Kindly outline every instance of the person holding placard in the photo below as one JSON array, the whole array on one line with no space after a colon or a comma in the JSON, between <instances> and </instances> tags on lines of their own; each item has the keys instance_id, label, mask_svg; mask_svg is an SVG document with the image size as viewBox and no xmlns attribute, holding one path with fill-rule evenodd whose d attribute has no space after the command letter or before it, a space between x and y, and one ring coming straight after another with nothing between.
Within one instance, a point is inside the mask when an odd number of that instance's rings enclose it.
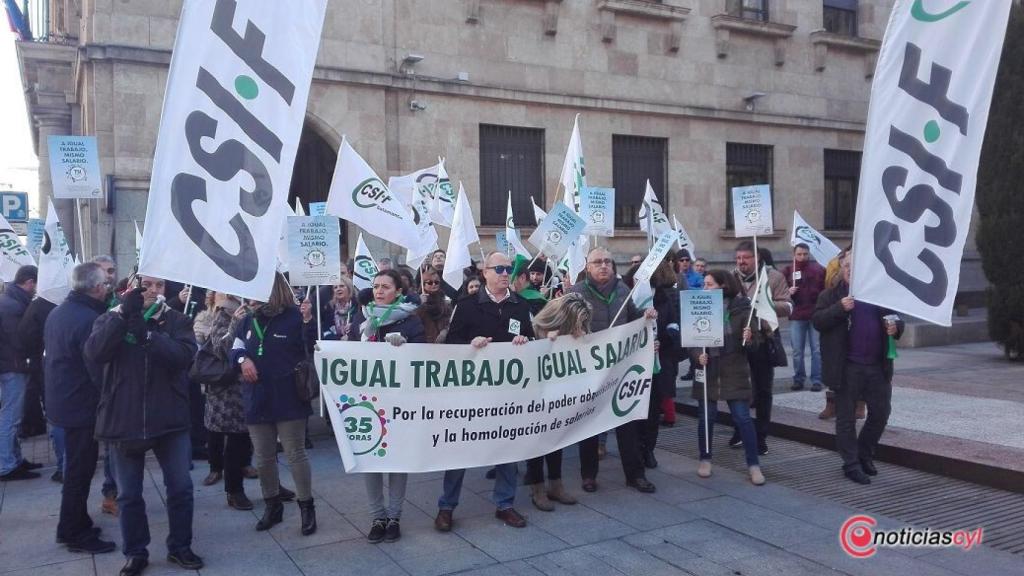
<instances>
[{"instance_id":1,"label":"person holding placard","mask_svg":"<svg viewBox=\"0 0 1024 576\"><path fill-rule=\"evenodd\" d=\"M745 346L758 346L763 335L759 330L752 330L745 325L750 312L750 300L740 292L739 284L733 275L723 270L712 270L705 276L704 289L709 290L722 290L724 313L723 347L703 348L690 348L691 359L702 368L695 374L695 384L692 389L692 397L698 401L698 441L700 458L697 475L703 478L711 477L712 472L710 443L705 436L705 432L713 438L713 428L717 413L717 404L721 399L727 402L733 420L741 435L751 482L756 485L762 485L766 482L759 466L756 431L750 415L750 399L752 390ZM704 387L697 383L702 378L707 382L707 398L704 397Z\"/></svg>"},{"instance_id":2,"label":"person holding placard","mask_svg":"<svg viewBox=\"0 0 1024 576\"><path fill-rule=\"evenodd\" d=\"M790 329L794 375L791 390L798 391L803 389L807 376L804 359L805 343L809 346L811 353L811 391L822 391L821 368L821 357L818 332L813 328L810 322L818 296L825 289L825 271L820 264L811 259L808 244L798 243L793 250L793 263L785 268L782 273L788 284L794 307L790 319Z\"/></svg>"}]
</instances>

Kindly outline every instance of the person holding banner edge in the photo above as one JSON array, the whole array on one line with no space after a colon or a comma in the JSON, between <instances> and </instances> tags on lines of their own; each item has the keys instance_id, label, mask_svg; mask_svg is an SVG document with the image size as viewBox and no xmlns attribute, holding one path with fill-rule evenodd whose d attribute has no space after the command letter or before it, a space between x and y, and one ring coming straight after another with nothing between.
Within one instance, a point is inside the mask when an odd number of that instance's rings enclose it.
<instances>
[{"instance_id":1,"label":"person holding banner edge","mask_svg":"<svg viewBox=\"0 0 1024 576\"><path fill-rule=\"evenodd\" d=\"M491 342L509 342L521 346L534 336L529 304L510 289L510 277L513 267L507 255L500 252L493 252L485 258L483 274L484 284L475 296L468 296L458 303L452 317L447 340L447 344L469 344L476 348L482 348ZM518 528L526 527L527 520L513 506L515 497L517 468L515 461L497 465L493 500L497 507L495 516L510 526ZM443 532L451 531L453 524L453 510L458 505L465 469L445 471L443 492L438 502L439 510L434 523L436 529Z\"/></svg>"},{"instance_id":2,"label":"person holding banner edge","mask_svg":"<svg viewBox=\"0 0 1024 576\"><path fill-rule=\"evenodd\" d=\"M595 247L588 253L584 280L572 286L570 293L582 294L593 309L591 326L594 333L644 317L650 320L657 318L657 312L651 307L641 312L635 305L630 297L630 291L616 276L615 263L609 250L602 247ZM646 479L641 440L646 420L629 421L615 429L619 452L627 485L643 493L652 493L656 491L655 485ZM579 442L581 466L582 486L584 491L593 492L597 490L598 456L598 435ZM617 313L624 309L624 314Z\"/></svg>"},{"instance_id":3,"label":"person holding banner edge","mask_svg":"<svg viewBox=\"0 0 1024 576\"><path fill-rule=\"evenodd\" d=\"M723 270L710 270L704 278L704 289L709 290L722 290L724 313L724 346L690 350L691 361L703 367L708 396L704 397L704 387L695 383L692 389L692 397L698 401L698 442L700 458L697 475L705 479L712 475L712 453L708 438L713 436L713 429L718 410L717 403L722 400L727 402L733 422L740 431L751 481L754 485L762 485L766 482L759 466L756 431L750 415L750 400L752 391L749 365L743 343L758 345L762 334L744 326L751 307L750 300L740 293L738 282L733 275Z\"/></svg>"}]
</instances>

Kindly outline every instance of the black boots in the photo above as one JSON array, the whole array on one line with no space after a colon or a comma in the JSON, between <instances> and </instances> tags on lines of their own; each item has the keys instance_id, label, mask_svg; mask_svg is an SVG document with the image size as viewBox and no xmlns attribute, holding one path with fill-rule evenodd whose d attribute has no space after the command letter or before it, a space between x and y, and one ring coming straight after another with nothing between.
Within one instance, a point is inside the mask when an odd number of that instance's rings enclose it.
<instances>
[{"instance_id":1,"label":"black boots","mask_svg":"<svg viewBox=\"0 0 1024 576\"><path fill-rule=\"evenodd\" d=\"M283 515L283 505L279 496L269 498L265 498L265 508L263 516L258 522L256 526L256 531L264 531L269 529L282 521Z\"/></svg>"},{"instance_id":2,"label":"black boots","mask_svg":"<svg viewBox=\"0 0 1024 576\"><path fill-rule=\"evenodd\" d=\"M314 504L314 500L311 498L305 501L299 499L297 502L300 509L301 519L301 532L303 536L313 534L317 528L317 523Z\"/></svg>"}]
</instances>

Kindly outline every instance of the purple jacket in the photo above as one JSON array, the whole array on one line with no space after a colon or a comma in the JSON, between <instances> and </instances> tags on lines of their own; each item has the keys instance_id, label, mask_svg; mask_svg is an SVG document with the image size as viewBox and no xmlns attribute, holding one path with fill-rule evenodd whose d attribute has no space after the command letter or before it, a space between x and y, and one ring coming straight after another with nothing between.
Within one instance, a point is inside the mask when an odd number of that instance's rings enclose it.
<instances>
[{"instance_id":1,"label":"purple jacket","mask_svg":"<svg viewBox=\"0 0 1024 576\"><path fill-rule=\"evenodd\" d=\"M787 266L782 271L790 288L794 285L794 265L796 265L796 271L800 273L800 278L795 281L798 290L792 297L794 307L789 320L804 321L810 321L815 309L819 295L824 291L825 271L823 267L814 261L808 261L800 263L794 263Z\"/></svg>"}]
</instances>

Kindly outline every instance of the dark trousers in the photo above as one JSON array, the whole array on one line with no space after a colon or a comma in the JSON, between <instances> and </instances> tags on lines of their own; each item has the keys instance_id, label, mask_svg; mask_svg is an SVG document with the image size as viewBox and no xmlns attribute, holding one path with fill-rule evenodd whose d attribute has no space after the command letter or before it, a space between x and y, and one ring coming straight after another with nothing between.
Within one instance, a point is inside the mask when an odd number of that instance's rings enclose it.
<instances>
[{"instance_id":1,"label":"dark trousers","mask_svg":"<svg viewBox=\"0 0 1024 576\"><path fill-rule=\"evenodd\" d=\"M209 430L207 434L207 446L209 454L208 460L210 471L215 472L223 472L225 463L225 452L227 445L227 436L232 433L225 433ZM248 432L238 433L245 437L244 460L243 467L252 465L253 446Z\"/></svg>"},{"instance_id":2,"label":"dark trousers","mask_svg":"<svg viewBox=\"0 0 1024 576\"><path fill-rule=\"evenodd\" d=\"M891 410L891 382L887 381L881 364L871 365L862 365L848 362L845 371L845 382L843 387L836 392L836 435L837 449L843 460L843 471L857 469L860 460L870 460L886 427ZM867 418L858 437L856 430L855 405L860 398L867 403Z\"/></svg>"},{"instance_id":3,"label":"dark trousers","mask_svg":"<svg viewBox=\"0 0 1024 576\"><path fill-rule=\"evenodd\" d=\"M232 494L243 492L243 468L250 463L252 455L252 444L248 433L223 433L210 431L208 435L210 447L210 471L223 471L225 493ZM217 453L217 463L214 457Z\"/></svg>"},{"instance_id":4,"label":"dark trousers","mask_svg":"<svg viewBox=\"0 0 1024 576\"><path fill-rule=\"evenodd\" d=\"M767 343L763 343L748 355L748 363L753 391L753 400L750 407L757 413L754 422L758 443L763 444L769 432L773 399L774 369L772 356ZM734 425L734 429L738 434L738 429Z\"/></svg>"},{"instance_id":5,"label":"dark trousers","mask_svg":"<svg viewBox=\"0 0 1024 576\"><path fill-rule=\"evenodd\" d=\"M663 387L656 384L652 387L649 399L649 405L648 416L646 420L636 421L641 427L640 445L643 452L652 451L656 446L660 427L659 422L662 409L662 401L665 396ZM673 373L672 378L672 384L674 385L675 377ZM654 378L658 378L657 374Z\"/></svg>"},{"instance_id":6,"label":"dark trousers","mask_svg":"<svg viewBox=\"0 0 1024 576\"><path fill-rule=\"evenodd\" d=\"M63 428L65 444L64 475L61 496L61 504L57 529L57 537L67 542L72 543L87 539L89 535L88 531L94 524L88 513L88 500L92 479L96 471L99 447L93 436L93 427Z\"/></svg>"},{"instance_id":7,"label":"dark trousers","mask_svg":"<svg viewBox=\"0 0 1024 576\"><path fill-rule=\"evenodd\" d=\"M648 420L634 420L621 425L615 429L617 443L624 474L627 481L645 477L645 472L642 456L643 450L642 438L644 435ZM598 451L599 437L595 436L579 442L579 452L581 463L581 477L585 479L596 479L598 472Z\"/></svg>"},{"instance_id":8,"label":"dark trousers","mask_svg":"<svg viewBox=\"0 0 1024 576\"><path fill-rule=\"evenodd\" d=\"M547 463L548 474L547 478L550 480L557 480L561 479L562 457L562 450L557 450L548 454L531 459L527 461L527 471L524 480L525 485L544 483L544 464Z\"/></svg>"},{"instance_id":9,"label":"dark trousers","mask_svg":"<svg viewBox=\"0 0 1024 576\"><path fill-rule=\"evenodd\" d=\"M206 398L202 391L202 385L196 382L189 381L189 398L191 425L190 433L191 437L192 456L196 459L206 459L207 445L207 430L204 423L204 417L206 402Z\"/></svg>"},{"instance_id":10,"label":"dark trousers","mask_svg":"<svg viewBox=\"0 0 1024 576\"><path fill-rule=\"evenodd\" d=\"M599 436L595 435L578 443L581 472L581 478L586 479L596 479L599 467L599 458L598 454Z\"/></svg>"},{"instance_id":11,"label":"dark trousers","mask_svg":"<svg viewBox=\"0 0 1024 576\"><path fill-rule=\"evenodd\" d=\"M44 386L43 373L41 368L30 372L28 383L26 387L21 432L32 436L45 433L47 429L43 408L43 390ZM40 366L43 358L39 358Z\"/></svg>"},{"instance_id":12,"label":"dark trousers","mask_svg":"<svg viewBox=\"0 0 1024 576\"><path fill-rule=\"evenodd\" d=\"M149 558L147 547L151 541L145 502L143 498L143 486L146 478L145 455L149 449L153 451L162 470L166 496L165 502L169 523L169 532L166 542L168 553L176 553L191 546L194 502L193 486L189 470L191 463L190 437L188 430L164 435L147 441L140 440L114 443L111 450L119 492L117 500L120 511L120 523L124 556Z\"/></svg>"}]
</instances>

